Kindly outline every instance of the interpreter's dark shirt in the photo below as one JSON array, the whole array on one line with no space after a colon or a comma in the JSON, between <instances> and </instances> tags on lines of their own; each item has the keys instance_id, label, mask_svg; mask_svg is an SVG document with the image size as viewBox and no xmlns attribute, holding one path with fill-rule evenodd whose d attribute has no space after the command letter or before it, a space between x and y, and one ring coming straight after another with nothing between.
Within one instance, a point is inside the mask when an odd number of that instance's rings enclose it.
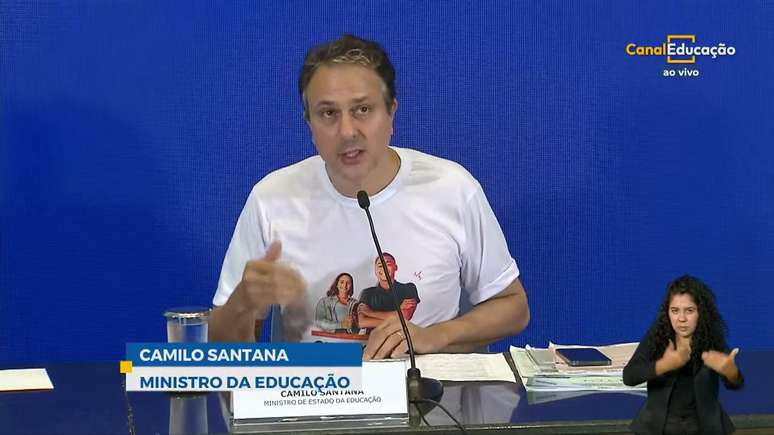
<instances>
[{"instance_id":1,"label":"interpreter's dark shirt","mask_svg":"<svg viewBox=\"0 0 774 435\"><path fill-rule=\"evenodd\" d=\"M668 416L685 417L695 415L696 409L693 380L694 378L694 371L692 362L689 362L677 371L677 377L670 398L668 408Z\"/></svg>"}]
</instances>

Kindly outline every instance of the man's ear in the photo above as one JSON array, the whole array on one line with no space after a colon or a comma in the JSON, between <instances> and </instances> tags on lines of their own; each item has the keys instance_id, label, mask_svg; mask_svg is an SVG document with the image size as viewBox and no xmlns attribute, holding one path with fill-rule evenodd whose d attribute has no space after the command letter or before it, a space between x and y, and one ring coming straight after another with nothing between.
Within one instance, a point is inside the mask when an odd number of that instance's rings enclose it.
<instances>
[{"instance_id":1,"label":"man's ear","mask_svg":"<svg viewBox=\"0 0 774 435\"><path fill-rule=\"evenodd\" d=\"M398 102L397 98L394 98L390 108L390 116L393 117L394 117L398 107Z\"/></svg>"}]
</instances>

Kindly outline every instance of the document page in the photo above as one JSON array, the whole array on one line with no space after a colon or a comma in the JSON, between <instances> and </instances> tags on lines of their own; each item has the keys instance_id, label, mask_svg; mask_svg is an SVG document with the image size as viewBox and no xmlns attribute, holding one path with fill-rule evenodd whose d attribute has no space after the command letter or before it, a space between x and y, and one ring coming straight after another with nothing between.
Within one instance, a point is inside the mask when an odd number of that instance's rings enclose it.
<instances>
[{"instance_id":1,"label":"document page","mask_svg":"<svg viewBox=\"0 0 774 435\"><path fill-rule=\"evenodd\" d=\"M447 381L499 381L516 382L515 376L504 356L500 353L490 354L474 354L437 354L417 355L416 360L417 367L421 370L422 376Z\"/></svg>"},{"instance_id":2,"label":"document page","mask_svg":"<svg viewBox=\"0 0 774 435\"><path fill-rule=\"evenodd\" d=\"M52 390L53 386L45 368L36 368L34 369L10 369L0 370L0 391L13 391L36 390Z\"/></svg>"}]
</instances>

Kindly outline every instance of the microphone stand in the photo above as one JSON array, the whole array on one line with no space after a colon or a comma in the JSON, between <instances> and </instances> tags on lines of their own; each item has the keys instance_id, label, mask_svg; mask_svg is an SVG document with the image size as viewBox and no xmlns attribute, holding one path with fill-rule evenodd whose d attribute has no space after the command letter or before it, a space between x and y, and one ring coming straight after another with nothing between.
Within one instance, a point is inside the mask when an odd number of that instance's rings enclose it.
<instances>
[{"instance_id":1,"label":"microphone stand","mask_svg":"<svg viewBox=\"0 0 774 435\"><path fill-rule=\"evenodd\" d=\"M414 346L406 322L400 307L400 302L394 290L394 284L388 271L382 250L378 241L373 222L369 209L370 201L367 193L362 190L357 193L358 204L366 213L369 223L372 236L383 271L391 293L395 311L396 311L407 343L410 362L410 367L407 371L407 393L409 404L409 422L412 427L418 427L422 416L419 404L428 399L438 402L443 394L443 386L441 382L435 379L422 377L420 370L416 367Z\"/></svg>"}]
</instances>

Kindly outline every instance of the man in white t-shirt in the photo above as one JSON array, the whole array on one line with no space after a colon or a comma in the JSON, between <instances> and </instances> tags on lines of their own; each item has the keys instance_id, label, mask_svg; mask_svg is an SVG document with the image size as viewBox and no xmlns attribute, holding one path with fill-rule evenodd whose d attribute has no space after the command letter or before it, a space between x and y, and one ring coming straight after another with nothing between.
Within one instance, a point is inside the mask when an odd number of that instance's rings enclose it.
<instances>
[{"instance_id":1,"label":"man in white t-shirt","mask_svg":"<svg viewBox=\"0 0 774 435\"><path fill-rule=\"evenodd\" d=\"M210 341L254 341L271 305L281 305L284 314L303 313L287 332L304 341L360 340L365 343L364 359L391 357L406 353L407 347L397 316L386 316L378 326L359 327L358 304L352 304L351 327L335 331L315 329L314 308L341 274L351 275L355 300L373 284L374 250L366 217L358 205L356 193L364 189L372 199L370 208L381 244L402 266L395 271L395 280L415 285L417 297L409 327L417 353L467 351L522 331L530 320L527 298L518 278L519 270L508 250L505 238L478 182L461 165L413 150L389 146L396 107L394 70L383 48L375 43L349 35L309 51L299 77L299 88L307 120L318 155L269 174L255 185L239 218L222 269L209 326ZM474 308L459 316L459 299L463 290Z\"/></svg>"}]
</instances>

